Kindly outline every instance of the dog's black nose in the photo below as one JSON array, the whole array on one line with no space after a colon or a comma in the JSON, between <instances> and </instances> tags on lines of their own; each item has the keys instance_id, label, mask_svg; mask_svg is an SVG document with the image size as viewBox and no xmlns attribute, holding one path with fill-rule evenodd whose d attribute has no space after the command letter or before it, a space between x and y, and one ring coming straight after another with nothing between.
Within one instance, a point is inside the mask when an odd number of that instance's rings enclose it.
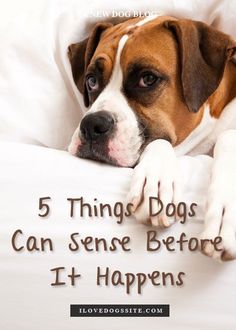
<instances>
[{"instance_id":1,"label":"dog's black nose","mask_svg":"<svg viewBox=\"0 0 236 330\"><path fill-rule=\"evenodd\" d=\"M86 115L82 120L80 126L80 130L83 137L87 140L96 140L110 134L111 133L114 126L114 120L112 116L109 112L105 111L100 111L98 112Z\"/></svg>"}]
</instances>

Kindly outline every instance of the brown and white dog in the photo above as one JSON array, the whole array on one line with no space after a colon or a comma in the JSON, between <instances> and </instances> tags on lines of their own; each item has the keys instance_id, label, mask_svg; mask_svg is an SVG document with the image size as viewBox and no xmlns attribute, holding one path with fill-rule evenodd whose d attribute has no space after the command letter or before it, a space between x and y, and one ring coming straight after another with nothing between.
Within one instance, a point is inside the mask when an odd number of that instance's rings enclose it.
<instances>
[{"instance_id":1,"label":"brown and white dog","mask_svg":"<svg viewBox=\"0 0 236 330\"><path fill-rule=\"evenodd\" d=\"M68 151L79 157L93 159L125 167L135 167L128 199L134 205L133 210L135 217L140 221L157 226L170 226L170 220L162 214L149 219L148 200L150 196L158 196L165 205L171 202L178 203L181 199L181 181L179 175L177 156L186 154L193 155L212 152L214 146L214 158L205 221L205 228L202 237L211 239L221 235L223 242L223 252L215 252L211 243L205 245L205 254L224 260L236 259L236 68L234 56L236 52L236 43L227 35L201 22L156 15L143 18L134 18L114 26L109 23L98 23L89 38L79 43L69 46L69 56L74 80L79 90L83 94L85 106L89 108L72 138Z\"/></svg>"}]
</instances>

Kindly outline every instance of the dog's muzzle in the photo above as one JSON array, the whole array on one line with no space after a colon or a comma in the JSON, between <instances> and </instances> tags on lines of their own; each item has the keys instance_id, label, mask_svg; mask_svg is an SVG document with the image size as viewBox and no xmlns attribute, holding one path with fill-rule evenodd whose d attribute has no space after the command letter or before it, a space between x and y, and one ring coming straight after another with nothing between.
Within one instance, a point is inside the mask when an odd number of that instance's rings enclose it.
<instances>
[{"instance_id":1,"label":"dog's muzzle","mask_svg":"<svg viewBox=\"0 0 236 330\"><path fill-rule=\"evenodd\" d=\"M73 155L82 158L105 162L113 165L125 167L133 167L139 158L140 154L141 146L143 142L143 138L140 133L140 129L136 120L132 120L126 117L123 118L114 112L99 110L101 111L90 112L85 115L80 124L80 125L73 135L71 142L68 148L69 152Z\"/></svg>"},{"instance_id":2,"label":"dog's muzzle","mask_svg":"<svg viewBox=\"0 0 236 330\"><path fill-rule=\"evenodd\" d=\"M116 128L116 123L115 116L111 112L105 111L96 111L96 112L85 115L81 122L78 134L78 138L80 142L76 147L75 155L81 158L91 159L104 162L110 163L118 166L117 160L113 158L110 154L110 143L112 139L115 134Z\"/></svg>"}]
</instances>

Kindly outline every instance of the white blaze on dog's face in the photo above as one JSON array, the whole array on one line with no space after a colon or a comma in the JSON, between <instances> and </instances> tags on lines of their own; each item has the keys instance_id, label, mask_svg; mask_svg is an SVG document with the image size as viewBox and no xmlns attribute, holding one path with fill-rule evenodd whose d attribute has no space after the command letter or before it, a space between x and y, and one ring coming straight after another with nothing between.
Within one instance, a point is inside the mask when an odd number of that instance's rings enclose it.
<instances>
[{"instance_id":1,"label":"white blaze on dog's face","mask_svg":"<svg viewBox=\"0 0 236 330\"><path fill-rule=\"evenodd\" d=\"M178 21L171 17L162 16L160 17L136 18L114 26L108 23L99 23L95 28L91 36L83 42L69 46L69 57L71 62L73 77L79 90L83 93L85 104L89 109L74 134L68 150L73 154L80 157L98 160L121 166L131 167L136 164L144 147L150 142L159 138L165 139L171 142L173 146L179 145L201 122L204 109L203 104L216 89L220 83L226 60L225 49L212 59L208 53L220 43L229 43L229 37L201 23L185 20ZM203 55L200 50L196 50L202 40L208 43ZM215 73L211 67L219 65ZM208 63L203 59L206 54ZM201 33L205 37L200 39Z\"/></svg>"},{"instance_id":2,"label":"white blaze on dog's face","mask_svg":"<svg viewBox=\"0 0 236 330\"><path fill-rule=\"evenodd\" d=\"M112 163L114 162L121 166L129 166L135 163L139 157L139 150L143 142L142 138L139 134L139 124L133 111L130 107L122 91L123 76L120 63L120 57L124 46L129 36L125 35L120 39L116 54L114 66L109 82L104 89L91 106L80 126L80 131L79 135L81 140L88 134L92 135L94 142L90 146L93 150L93 156L103 160L103 155L105 162L108 158ZM104 142L100 140L104 139L104 134L100 134L104 129L106 137ZM106 149L101 151L101 147Z\"/></svg>"}]
</instances>

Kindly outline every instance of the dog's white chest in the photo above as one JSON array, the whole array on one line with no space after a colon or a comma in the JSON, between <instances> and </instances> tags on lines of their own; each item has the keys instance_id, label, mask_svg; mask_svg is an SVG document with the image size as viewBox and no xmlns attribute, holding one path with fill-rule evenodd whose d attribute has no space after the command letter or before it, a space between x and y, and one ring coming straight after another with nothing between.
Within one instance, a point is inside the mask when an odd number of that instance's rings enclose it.
<instances>
[{"instance_id":1,"label":"dog's white chest","mask_svg":"<svg viewBox=\"0 0 236 330\"><path fill-rule=\"evenodd\" d=\"M215 144L220 134L224 131L230 129L236 129L236 99L234 99L226 106L218 120L210 116L210 111L209 106L205 107L203 119L199 125L181 144L175 147L175 151L178 156L187 154L193 156L200 154L207 154L211 151Z\"/></svg>"}]
</instances>

